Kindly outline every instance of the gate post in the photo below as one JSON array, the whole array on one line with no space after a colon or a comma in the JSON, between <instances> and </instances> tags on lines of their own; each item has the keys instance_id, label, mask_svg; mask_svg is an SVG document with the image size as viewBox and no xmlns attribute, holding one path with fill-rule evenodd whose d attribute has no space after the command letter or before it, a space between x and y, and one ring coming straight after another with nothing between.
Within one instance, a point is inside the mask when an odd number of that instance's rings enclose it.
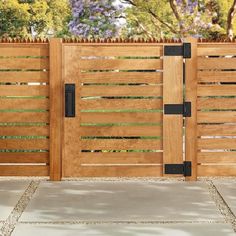
<instances>
[{"instance_id":1,"label":"gate post","mask_svg":"<svg viewBox=\"0 0 236 236\"><path fill-rule=\"evenodd\" d=\"M185 127L186 131L185 132L185 161L191 161L192 165L192 176L190 177L186 177L186 180L197 180L197 39L195 38L189 38L185 41L191 43L191 58L187 59L185 63L185 76L186 96L186 100L191 102L192 106L192 116L185 119Z\"/></svg>"},{"instance_id":2,"label":"gate post","mask_svg":"<svg viewBox=\"0 0 236 236\"><path fill-rule=\"evenodd\" d=\"M54 38L50 40L49 44L50 48L49 60L50 58L50 78L49 82L50 88L50 97L49 95L50 103L50 180L57 181L61 181L62 171L62 132L62 123L63 111L62 107L63 101L63 97L62 74L62 40Z\"/></svg>"}]
</instances>

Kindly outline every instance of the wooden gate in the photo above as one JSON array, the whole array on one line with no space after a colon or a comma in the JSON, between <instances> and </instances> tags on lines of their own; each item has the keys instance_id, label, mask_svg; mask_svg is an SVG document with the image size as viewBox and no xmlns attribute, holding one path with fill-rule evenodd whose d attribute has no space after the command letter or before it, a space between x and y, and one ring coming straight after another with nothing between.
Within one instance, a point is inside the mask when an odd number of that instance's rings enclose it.
<instances>
[{"instance_id":1,"label":"wooden gate","mask_svg":"<svg viewBox=\"0 0 236 236\"><path fill-rule=\"evenodd\" d=\"M236 150L235 146L236 128L235 100L236 96L236 42L210 42L193 39L186 40L191 43L191 52L189 48L190 45L172 41L142 43L113 41L101 43L97 42L79 41L63 42L59 39L51 39L50 42L37 40L31 42L0 40L0 176L50 176L52 180L59 180L63 177L107 176L130 177L165 176L163 177L186 176L186 180L194 180L202 176L236 176Z\"/></svg>"},{"instance_id":2,"label":"wooden gate","mask_svg":"<svg viewBox=\"0 0 236 236\"><path fill-rule=\"evenodd\" d=\"M164 43L84 43L64 43L62 51L63 59L63 75L65 99L64 135L63 154L63 177L83 177L134 176L138 177L153 176L162 176L167 173L183 174L183 163L184 159L183 150L183 114L173 114L183 112L183 43L169 43L167 47Z\"/></svg>"}]
</instances>

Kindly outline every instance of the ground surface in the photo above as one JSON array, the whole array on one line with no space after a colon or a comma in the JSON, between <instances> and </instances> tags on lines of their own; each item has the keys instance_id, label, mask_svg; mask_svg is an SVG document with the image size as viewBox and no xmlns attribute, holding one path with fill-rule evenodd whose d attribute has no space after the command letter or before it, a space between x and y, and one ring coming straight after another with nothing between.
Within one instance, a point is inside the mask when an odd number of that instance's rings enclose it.
<instances>
[{"instance_id":1,"label":"ground surface","mask_svg":"<svg viewBox=\"0 0 236 236\"><path fill-rule=\"evenodd\" d=\"M209 180L203 179L197 182L185 182L178 180L165 181L158 179L143 180L139 179L109 179L101 179L53 182L35 179L16 180L12 179L0 179L0 235L27 236L37 235L48 236L72 236L76 235L127 236L201 236L209 235L220 236L231 236L236 235L236 179L221 179Z\"/></svg>"}]
</instances>

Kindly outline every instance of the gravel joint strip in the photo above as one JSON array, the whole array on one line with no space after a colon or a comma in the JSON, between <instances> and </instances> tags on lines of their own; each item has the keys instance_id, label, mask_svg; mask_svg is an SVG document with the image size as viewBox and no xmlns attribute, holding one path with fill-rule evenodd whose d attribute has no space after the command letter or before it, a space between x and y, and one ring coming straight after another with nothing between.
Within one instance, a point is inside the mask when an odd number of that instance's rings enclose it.
<instances>
[{"instance_id":1,"label":"gravel joint strip","mask_svg":"<svg viewBox=\"0 0 236 236\"><path fill-rule=\"evenodd\" d=\"M31 181L31 182L17 203L13 210L8 217L4 223L0 231L0 235L3 236L10 236L16 225L17 224L20 217L30 201L34 194L40 183L40 181Z\"/></svg>"},{"instance_id":2,"label":"gravel joint strip","mask_svg":"<svg viewBox=\"0 0 236 236\"><path fill-rule=\"evenodd\" d=\"M236 217L226 202L223 197L219 192L213 182L209 180L206 180L210 194L216 205L219 210L223 216L225 220L225 222L230 223L235 233L236 231Z\"/></svg>"}]
</instances>

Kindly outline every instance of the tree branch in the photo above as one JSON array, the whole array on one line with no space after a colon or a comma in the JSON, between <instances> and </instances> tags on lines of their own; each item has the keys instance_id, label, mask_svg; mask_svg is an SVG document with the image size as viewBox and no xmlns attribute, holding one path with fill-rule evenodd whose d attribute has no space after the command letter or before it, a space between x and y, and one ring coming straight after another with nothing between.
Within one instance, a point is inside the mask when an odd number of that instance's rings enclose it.
<instances>
[{"instance_id":1,"label":"tree branch","mask_svg":"<svg viewBox=\"0 0 236 236\"><path fill-rule=\"evenodd\" d=\"M145 34L150 38L154 38L152 33L147 30L146 29L144 25L139 21L137 17L134 16L134 19L135 21Z\"/></svg>"},{"instance_id":2,"label":"tree branch","mask_svg":"<svg viewBox=\"0 0 236 236\"><path fill-rule=\"evenodd\" d=\"M182 23L181 22L182 20L177 8L177 6L175 0L169 0L170 6L175 16L175 17L177 20L178 21L181 33L182 34L184 30L184 27Z\"/></svg>"},{"instance_id":3,"label":"tree branch","mask_svg":"<svg viewBox=\"0 0 236 236\"><path fill-rule=\"evenodd\" d=\"M233 19L235 15L236 11L236 0L234 0L232 5L230 9L229 10L227 20L227 36L231 39L233 39L234 34L233 33Z\"/></svg>"},{"instance_id":4,"label":"tree branch","mask_svg":"<svg viewBox=\"0 0 236 236\"><path fill-rule=\"evenodd\" d=\"M163 25L167 27L171 32L175 34L179 34L180 33L176 30L170 25L163 20L149 8L148 10L147 8L147 13L149 14L157 20ZM127 3L132 5L133 6L137 8L139 8L137 4L132 0L122 0L123 3Z\"/></svg>"}]
</instances>

